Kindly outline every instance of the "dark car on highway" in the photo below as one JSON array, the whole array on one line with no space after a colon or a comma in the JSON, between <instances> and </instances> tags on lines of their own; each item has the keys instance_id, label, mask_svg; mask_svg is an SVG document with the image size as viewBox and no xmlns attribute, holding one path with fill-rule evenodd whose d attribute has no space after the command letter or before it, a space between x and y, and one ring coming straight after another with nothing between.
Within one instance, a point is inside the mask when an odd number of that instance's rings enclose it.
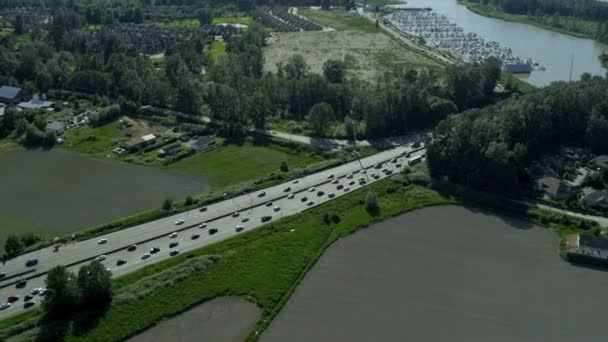
<instances>
[{"instance_id":1,"label":"dark car on highway","mask_svg":"<svg viewBox=\"0 0 608 342\"><path fill-rule=\"evenodd\" d=\"M201 212L206 212L207 211L207 207L202 207L198 210Z\"/></svg>"},{"instance_id":2,"label":"dark car on highway","mask_svg":"<svg viewBox=\"0 0 608 342\"><path fill-rule=\"evenodd\" d=\"M174 256L178 254L179 254L179 250L171 250L170 252L170 256Z\"/></svg>"},{"instance_id":3,"label":"dark car on highway","mask_svg":"<svg viewBox=\"0 0 608 342\"><path fill-rule=\"evenodd\" d=\"M22 280L21 280L16 283L16 287L18 288L22 288L26 286L27 282L28 281L24 279Z\"/></svg>"},{"instance_id":4,"label":"dark car on highway","mask_svg":"<svg viewBox=\"0 0 608 342\"><path fill-rule=\"evenodd\" d=\"M323 191L319 191L318 193L317 191L317 196L320 197L324 195L325 193Z\"/></svg>"},{"instance_id":5,"label":"dark car on highway","mask_svg":"<svg viewBox=\"0 0 608 342\"><path fill-rule=\"evenodd\" d=\"M153 254L158 253L160 250L161 249L157 247L153 247L150 249L150 253Z\"/></svg>"},{"instance_id":6,"label":"dark car on highway","mask_svg":"<svg viewBox=\"0 0 608 342\"><path fill-rule=\"evenodd\" d=\"M199 238L201 236L199 234L195 234L191 236L191 239L194 240Z\"/></svg>"},{"instance_id":7,"label":"dark car on highway","mask_svg":"<svg viewBox=\"0 0 608 342\"><path fill-rule=\"evenodd\" d=\"M18 296L20 295L12 295L7 298L7 302L11 303L14 302L18 301L20 297Z\"/></svg>"},{"instance_id":8,"label":"dark car on highway","mask_svg":"<svg viewBox=\"0 0 608 342\"><path fill-rule=\"evenodd\" d=\"M34 298L32 295L28 294L24 296L24 301L28 301Z\"/></svg>"},{"instance_id":9,"label":"dark car on highway","mask_svg":"<svg viewBox=\"0 0 608 342\"><path fill-rule=\"evenodd\" d=\"M302 197L301 200L301 202L306 202L308 200L307 197Z\"/></svg>"},{"instance_id":10,"label":"dark car on highway","mask_svg":"<svg viewBox=\"0 0 608 342\"><path fill-rule=\"evenodd\" d=\"M24 308L28 308L34 305L35 305L36 302L34 301L29 301L24 303Z\"/></svg>"},{"instance_id":11,"label":"dark car on highway","mask_svg":"<svg viewBox=\"0 0 608 342\"><path fill-rule=\"evenodd\" d=\"M119 266L123 265L127 263L127 260L125 259L119 259L116 263L117 266Z\"/></svg>"},{"instance_id":12,"label":"dark car on highway","mask_svg":"<svg viewBox=\"0 0 608 342\"><path fill-rule=\"evenodd\" d=\"M273 204L273 203L271 200L269 203L268 201L265 205L268 207L272 206Z\"/></svg>"},{"instance_id":13,"label":"dark car on highway","mask_svg":"<svg viewBox=\"0 0 608 342\"><path fill-rule=\"evenodd\" d=\"M273 218L270 215L266 215L261 218L261 222L267 222L271 220Z\"/></svg>"},{"instance_id":14,"label":"dark car on highway","mask_svg":"<svg viewBox=\"0 0 608 342\"><path fill-rule=\"evenodd\" d=\"M173 248L178 246L179 244L179 242L171 242L169 246L169 248Z\"/></svg>"},{"instance_id":15,"label":"dark car on highway","mask_svg":"<svg viewBox=\"0 0 608 342\"><path fill-rule=\"evenodd\" d=\"M218 232L218 229L214 228L212 228L208 230L210 236L211 235L212 235Z\"/></svg>"},{"instance_id":16,"label":"dark car on highway","mask_svg":"<svg viewBox=\"0 0 608 342\"><path fill-rule=\"evenodd\" d=\"M336 187L337 190L341 190L344 186L341 184Z\"/></svg>"},{"instance_id":17,"label":"dark car on highway","mask_svg":"<svg viewBox=\"0 0 608 342\"><path fill-rule=\"evenodd\" d=\"M131 251L135 251L137 248L137 246L136 245L132 245L130 246L129 246L127 250L131 252Z\"/></svg>"}]
</instances>

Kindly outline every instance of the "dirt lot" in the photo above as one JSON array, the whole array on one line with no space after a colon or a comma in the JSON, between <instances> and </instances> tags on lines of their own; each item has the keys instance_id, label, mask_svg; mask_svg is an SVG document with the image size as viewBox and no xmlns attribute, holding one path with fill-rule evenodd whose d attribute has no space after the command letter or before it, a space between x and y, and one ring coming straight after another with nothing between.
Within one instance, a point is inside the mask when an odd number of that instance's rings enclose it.
<instances>
[{"instance_id":1,"label":"dirt lot","mask_svg":"<svg viewBox=\"0 0 608 342\"><path fill-rule=\"evenodd\" d=\"M176 173L114 161L105 160L57 149L49 151L21 150L9 151L0 155L0 176L2 187L0 194L0 217L4 216L42 228L49 236L53 236L118 219L147 209L158 208L166 196L181 200L188 195L204 192L211 186L202 179ZM8 232L4 227L0 227L0 240Z\"/></svg>"},{"instance_id":2,"label":"dirt lot","mask_svg":"<svg viewBox=\"0 0 608 342\"><path fill-rule=\"evenodd\" d=\"M457 206L444 206L419 210L378 224L342 239L329 248L304 279L286 305L263 335L260 341L520 341L605 341L605 320L608 280L605 272L570 265L558 258L558 238L550 231L521 222Z\"/></svg>"},{"instance_id":3,"label":"dirt lot","mask_svg":"<svg viewBox=\"0 0 608 342\"><path fill-rule=\"evenodd\" d=\"M144 332L131 338L127 342L145 342L149 341L164 342L196 342L200 341L231 342L243 341L261 315L260 309L256 305L238 297L220 297L197 306L177 316L163 321Z\"/></svg>"},{"instance_id":4,"label":"dirt lot","mask_svg":"<svg viewBox=\"0 0 608 342\"><path fill-rule=\"evenodd\" d=\"M436 63L400 45L385 34L381 33L372 33L352 31L317 31L313 32L301 32L277 33L278 42L265 47L265 70L275 72L277 63L286 61L289 57L295 54L302 55L313 72L322 74L322 67L324 62L329 59L336 59L345 60L349 73L363 79L374 79L378 72L391 65L404 65L418 67L437 67Z\"/></svg>"}]
</instances>

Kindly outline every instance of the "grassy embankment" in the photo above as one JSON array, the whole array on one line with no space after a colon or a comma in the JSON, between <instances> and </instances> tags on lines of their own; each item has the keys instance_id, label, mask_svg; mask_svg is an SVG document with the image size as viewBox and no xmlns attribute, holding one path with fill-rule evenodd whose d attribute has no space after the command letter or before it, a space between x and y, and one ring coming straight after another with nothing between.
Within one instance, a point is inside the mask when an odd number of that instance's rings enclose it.
<instances>
[{"instance_id":1,"label":"grassy embankment","mask_svg":"<svg viewBox=\"0 0 608 342\"><path fill-rule=\"evenodd\" d=\"M577 37L584 38L594 39L598 29L599 23L592 21L570 17L552 16L534 16L509 14L500 9L490 5L486 5L470 2L466 0L458 0L458 2L464 5L471 11L480 15L500 19L507 21L523 23Z\"/></svg>"},{"instance_id":2,"label":"grassy embankment","mask_svg":"<svg viewBox=\"0 0 608 342\"><path fill-rule=\"evenodd\" d=\"M178 283L158 288L142 298L123 304L114 304L100 321L96 327L80 336L70 335L66 341L111 341L124 338L150 326L160 319L176 314L202 301L225 295L239 295L258 303L263 308L263 316L254 331L261 331L279 311L304 275L330 244L341 237L369 224L397 214L423 206L454 202L433 191L419 186L404 187L389 179L373 185L372 189L379 194L380 212L376 217L369 215L362 204L367 190L358 191L301 214L285 218L279 222L226 241L150 266L116 280L114 284L117 295L127 288L131 289L147 277L176 266L194 256L217 255L222 257L213 268L206 272L196 273ZM12 324L34 325L35 321L28 312L26 319L13 319ZM326 224L323 219L326 214L334 216L339 219ZM258 335L252 331L251 339ZM24 337L34 333L29 331ZM7 325L0 323L0 328Z\"/></svg>"},{"instance_id":3,"label":"grassy embankment","mask_svg":"<svg viewBox=\"0 0 608 342\"><path fill-rule=\"evenodd\" d=\"M337 30L345 30L358 31L372 33L380 33L383 31L378 28L369 20L356 14L350 14L343 10L337 10L327 11L303 9L299 9L297 13L321 25L331 27Z\"/></svg>"}]
</instances>

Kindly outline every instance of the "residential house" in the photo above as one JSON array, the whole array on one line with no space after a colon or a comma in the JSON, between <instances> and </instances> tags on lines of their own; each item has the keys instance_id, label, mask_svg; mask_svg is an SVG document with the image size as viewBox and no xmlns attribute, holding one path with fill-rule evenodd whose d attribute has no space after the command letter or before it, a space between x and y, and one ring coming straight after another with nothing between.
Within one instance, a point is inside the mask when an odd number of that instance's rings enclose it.
<instances>
[{"instance_id":1,"label":"residential house","mask_svg":"<svg viewBox=\"0 0 608 342\"><path fill-rule=\"evenodd\" d=\"M557 178L553 177L544 177L537 180L537 186L538 190L548 197L552 199L558 200L562 200L570 198L576 194L578 190L576 187L567 184L561 180Z\"/></svg>"},{"instance_id":2,"label":"residential house","mask_svg":"<svg viewBox=\"0 0 608 342\"><path fill-rule=\"evenodd\" d=\"M207 136L203 136L199 138L190 144L191 149L195 152L199 152L207 149L211 146L215 144L215 136L213 135L209 135Z\"/></svg>"},{"instance_id":3,"label":"residential house","mask_svg":"<svg viewBox=\"0 0 608 342\"><path fill-rule=\"evenodd\" d=\"M608 155L600 155L593 159L588 162L587 165L589 168L595 171L604 170L608 170Z\"/></svg>"},{"instance_id":4,"label":"residential house","mask_svg":"<svg viewBox=\"0 0 608 342\"><path fill-rule=\"evenodd\" d=\"M586 235L574 235L576 236L569 237L567 247L571 247L567 251L567 256L569 261L586 264L596 265L605 267L608 263L608 241L607 237Z\"/></svg>"},{"instance_id":5,"label":"residential house","mask_svg":"<svg viewBox=\"0 0 608 342\"><path fill-rule=\"evenodd\" d=\"M53 102L36 99L32 99L26 102L21 102L17 105L19 108L26 109L46 109L54 107L54 103Z\"/></svg>"},{"instance_id":6,"label":"residential house","mask_svg":"<svg viewBox=\"0 0 608 342\"><path fill-rule=\"evenodd\" d=\"M31 99L31 97L26 91L22 89L17 87L7 86L0 86L0 102L8 104L15 104L23 101L27 101Z\"/></svg>"},{"instance_id":7,"label":"residential house","mask_svg":"<svg viewBox=\"0 0 608 342\"><path fill-rule=\"evenodd\" d=\"M139 138L132 140L131 141L122 143L120 147L127 151L131 151L138 150L144 147L148 146L152 144L156 141L156 136L153 134L148 134Z\"/></svg>"},{"instance_id":8,"label":"residential house","mask_svg":"<svg viewBox=\"0 0 608 342\"><path fill-rule=\"evenodd\" d=\"M63 134L65 131L65 124L62 122L58 121L55 121L48 123L45 128L45 131L49 133L53 133L58 136Z\"/></svg>"},{"instance_id":9,"label":"residential house","mask_svg":"<svg viewBox=\"0 0 608 342\"><path fill-rule=\"evenodd\" d=\"M180 144L176 144L162 149L158 152L159 157L163 158L171 156L181 151L182 148Z\"/></svg>"},{"instance_id":10,"label":"residential house","mask_svg":"<svg viewBox=\"0 0 608 342\"><path fill-rule=\"evenodd\" d=\"M601 190L599 191L592 191L585 195L581 200L584 206L591 208L608 209L608 190Z\"/></svg>"}]
</instances>

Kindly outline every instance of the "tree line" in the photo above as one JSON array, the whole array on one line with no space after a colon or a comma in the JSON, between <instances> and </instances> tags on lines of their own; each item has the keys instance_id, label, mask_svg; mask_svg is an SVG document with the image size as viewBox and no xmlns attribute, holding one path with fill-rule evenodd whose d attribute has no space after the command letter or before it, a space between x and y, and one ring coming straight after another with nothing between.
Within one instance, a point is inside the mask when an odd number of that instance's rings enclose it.
<instances>
[{"instance_id":1,"label":"tree line","mask_svg":"<svg viewBox=\"0 0 608 342\"><path fill-rule=\"evenodd\" d=\"M608 89L608 80L602 77L584 74L580 81L570 83L558 82L533 93L520 96L515 95L504 101L479 109L472 109L459 114L450 116L439 124L433 131L433 137L427 148L428 165L432 176L436 178L446 178L454 182L479 189L501 192L516 192L526 185L528 178L525 170L529 161L560 146L569 144L588 146L595 154L608 154L608 100L606 96Z\"/></svg>"}]
</instances>

